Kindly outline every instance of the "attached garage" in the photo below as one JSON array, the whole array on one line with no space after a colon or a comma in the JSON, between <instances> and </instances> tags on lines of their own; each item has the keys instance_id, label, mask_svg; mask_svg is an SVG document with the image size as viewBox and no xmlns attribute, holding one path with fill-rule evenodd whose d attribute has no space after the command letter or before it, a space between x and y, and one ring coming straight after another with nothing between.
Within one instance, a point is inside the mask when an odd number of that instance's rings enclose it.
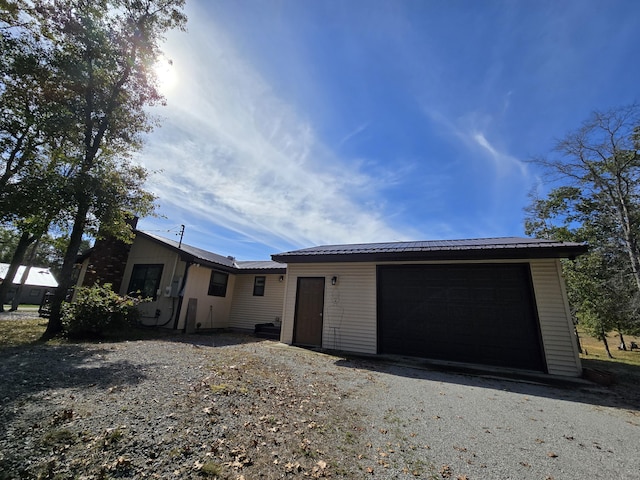
<instances>
[{"instance_id":1,"label":"attached garage","mask_svg":"<svg viewBox=\"0 0 640 480\"><path fill-rule=\"evenodd\" d=\"M572 258L587 251L584 244L525 238L504 238L321 246L273 255L273 260L287 263L287 281L284 306L281 339L285 343L358 353L412 356L444 361L459 362L548 373L553 375L580 376L581 370L574 330L561 271L560 258Z\"/></svg>"},{"instance_id":2,"label":"attached garage","mask_svg":"<svg viewBox=\"0 0 640 480\"><path fill-rule=\"evenodd\" d=\"M529 264L478 264L392 265L378 266L378 327L379 353L396 354L541 371L546 371L530 273Z\"/></svg>"}]
</instances>

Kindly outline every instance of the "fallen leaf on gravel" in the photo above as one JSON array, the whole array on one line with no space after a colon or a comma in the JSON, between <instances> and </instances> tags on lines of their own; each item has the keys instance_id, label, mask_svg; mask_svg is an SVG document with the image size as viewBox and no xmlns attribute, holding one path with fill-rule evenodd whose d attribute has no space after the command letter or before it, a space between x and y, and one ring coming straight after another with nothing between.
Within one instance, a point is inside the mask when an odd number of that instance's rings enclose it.
<instances>
[{"instance_id":1,"label":"fallen leaf on gravel","mask_svg":"<svg viewBox=\"0 0 640 480\"><path fill-rule=\"evenodd\" d=\"M440 474L442 477L443 478L447 478L451 477L452 473L453 473L451 467L448 465L443 465L440 470Z\"/></svg>"},{"instance_id":2,"label":"fallen leaf on gravel","mask_svg":"<svg viewBox=\"0 0 640 480\"><path fill-rule=\"evenodd\" d=\"M298 462L294 463L296 464L289 462L285 464L285 471L288 473L292 473L299 472L302 470L302 466Z\"/></svg>"},{"instance_id":3,"label":"fallen leaf on gravel","mask_svg":"<svg viewBox=\"0 0 640 480\"><path fill-rule=\"evenodd\" d=\"M462 475L457 477L457 480L469 480L469 479L466 475Z\"/></svg>"},{"instance_id":4,"label":"fallen leaf on gravel","mask_svg":"<svg viewBox=\"0 0 640 480\"><path fill-rule=\"evenodd\" d=\"M371 467L367 467L367 470L366 468L367 473L371 474L372 476L374 473L374 469Z\"/></svg>"},{"instance_id":5,"label":"fallen leaf on gravel","mask_svg":"<svg viewBox=\"0 0 640 480\"><path fill-rule=\"evenodd\" d=\"M537 438L535 441L535 442L540 444L545 443L544 440Z\"/></svg>"},{"instance_id":6,"label":"fallen leaf on gravel","mask_svg":"<svg viewBox=\"0 0 640 480\"><path fill-rule=\"evenodd\" d=\"M553 452L548 452L547 456L551 458L555 458L559 456Z\"/></svg>"}]
</instances>

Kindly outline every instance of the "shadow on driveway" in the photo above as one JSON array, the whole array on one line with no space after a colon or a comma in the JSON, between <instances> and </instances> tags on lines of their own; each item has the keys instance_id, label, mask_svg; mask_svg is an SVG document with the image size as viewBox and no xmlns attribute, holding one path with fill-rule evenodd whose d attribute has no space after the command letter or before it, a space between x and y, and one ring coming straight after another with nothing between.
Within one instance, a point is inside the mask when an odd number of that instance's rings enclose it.
<instances>
[{"instance_id":1,"label":"shadow on driveway","mask_svg":"<svg viewBox=\"0 0 640 480\"><path fill-rule=\"evenodd\" d=\"M18 403L28 401L30 397L51 390L69 388L93 388L106 389L114 385L132 385L143 381L146 377L142 372L139 365L132 361L105 362L101 357L110 351L93 344L75 344L53 345L34 344L30 346L12 347L0 349L0 423L5 423L1 420Z\"/></svg>"},{"instance_id":2,"label":"shadow on driveway","mask_svg":"<svg viewBox=\"0 0 640 480\"><path fill-rule=\"evenodd\" d=\"M509 371L472 365L433 363L425 359L389 356L347 356L338 354L342 359L335 362L337 366L348 368L362 369L385 374L408 377L436 382L451 383L466 386L512 392L529 396L537 396L607 407L619 408L640 411L640 405L635 395L625 395L625 391L615 387L604 387L580 378L566 378L526 372Z\"/></svg>"}]
</instances>

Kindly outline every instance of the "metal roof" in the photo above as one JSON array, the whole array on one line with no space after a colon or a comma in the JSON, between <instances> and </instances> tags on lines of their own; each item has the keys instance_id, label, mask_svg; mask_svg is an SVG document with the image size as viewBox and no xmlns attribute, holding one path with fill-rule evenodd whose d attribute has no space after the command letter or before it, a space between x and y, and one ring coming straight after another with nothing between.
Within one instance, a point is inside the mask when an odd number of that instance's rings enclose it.
<instances>
[{"instance_id":1,"label":"metal roof","mask_svg":"<svg viewBox=\"0 0 640 480\"><path fill-rule=\"evenodd\" d=\"M139 234L157 243L165 245L180 255L183 260L189 261L213 268L217 268L228 272L243 273L252 273L257 270L265 272L272 269L276 273L285 273L286 265L272 261L237 261L232 257L227 257L195 247L169 239L148 232L138 231L135 234Z\"/></svg>"},{"instance_id":2,"label":"metal roof","mask_svg":"<svg viewBox=\"0 0 640 480\"><path fill-rule=\"evenodd\" d=\"M58 283L48 268L44 267L34 267L36 266L30 268L25 284L25 285L46 287L53 288L58 288ZM12 283L15 284L22 284L22 278L26 268L26 266L22 265L19 266ZM0 263L0 279L4 280L10 265L5 263Z\"/></svg>"},{"instance_id":3,"label":"metal roof","mask_svg":"<svg viewBox=\"0 0 640 480\"><path fill-rule=\"evenodd\" d=\"M328 245L306 248L272 255L272 260L293 263L340 261L376 261L445 259L503 259L526 258L568 258L577 256L586 252L587 244L521 237L503 237L499 238L395 242L359 244Z\"/></svg>"},{"instance_id":4,"label":"metal roof","mask_svg":"<svg viewBox=\"0 0 640 480\"><path fill-rule=\"evenodd\" d=\"M238 268L241 270L254 270L277 269L286 269L286 266L280 263L273 261L237 261Z\"/></svg>"}]
</instances>

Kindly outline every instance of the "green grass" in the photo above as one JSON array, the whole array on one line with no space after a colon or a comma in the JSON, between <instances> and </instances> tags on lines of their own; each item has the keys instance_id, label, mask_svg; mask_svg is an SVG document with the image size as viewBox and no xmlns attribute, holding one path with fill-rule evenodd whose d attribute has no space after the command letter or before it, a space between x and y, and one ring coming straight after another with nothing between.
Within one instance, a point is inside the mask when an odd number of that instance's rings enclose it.
<instances>
[{"instance_id":1,"label":"green grass","mask_svg":"<svg viewBox=\"0 0 640 480\"><path fill-rule=\"evenodd\" d=\"M595 359L614 364L624 364L632 366L640 367L640 350L628 351L618 350L618 346L620 342L617 334L610 332L607 336L610 351L614 359L608 358L603 342L588 335L579 327L578 331L583 352L581 359ZM629 349L630 342L633 341L640 345L640 337L628 336L624 336L627 347Z\"/></svg>"},{"instance_id":2,"label":"green grass","mask_svg":"<svg viewBox=\"0 0 640 480\"><path fill-rule=\"evenodd\" d=\"M46 329L47 320L38 318L36 319L0 320L0 348L28 345L37 342Z\"/></svg>"},{"instance_id":3,"label":"green grass","mask_svg":"<svg viewBox=\"0 0 640 480\"><path fill-rule=\"evenodd\" d=\"M0 348L12 347L29 345L38 342L40 338L46 329L47 323L47 319L37 318L32 319L6 319L0 320ZM137 328L131 327L103 335L97 340L116 342L120 341L139 340L148 340L166 337L175 333L174 332L164 331L160 331L149 328ZM56 339L52 342L62 342L67 341L64 339Z\"/></svg>"},{"instance_id":4,"label":"green grass","mask_svg":"<svg viewBox=\"0 0 640 480\"><path fill-rule=\"evenodd\" d=\"M614 383L610 388L628 403L640 407L640 390L638 386L640 382L640 351L618 350L619 338L613 331L606 336L613 359L608 357L603 342L587 335L580 327L578 331L583 352L580 356L583 368L607 372L614 375ZM640 337L624 336L627 349L632 341L640 344Z\"/></svg>"},{"instance_id":5,"label":"green grass","mask_svg":"<svg viewBox=\"0 0 640 480\"><path fill-rule=\"evenodd\" d=\"M18 311L31 311L35 310L36 311L38 310L40 306L36 304L19 304L18 309ZM9 311L12 307L12 304L4 304L4 307L5 311Z\"/></svg>"}]
</instances>

